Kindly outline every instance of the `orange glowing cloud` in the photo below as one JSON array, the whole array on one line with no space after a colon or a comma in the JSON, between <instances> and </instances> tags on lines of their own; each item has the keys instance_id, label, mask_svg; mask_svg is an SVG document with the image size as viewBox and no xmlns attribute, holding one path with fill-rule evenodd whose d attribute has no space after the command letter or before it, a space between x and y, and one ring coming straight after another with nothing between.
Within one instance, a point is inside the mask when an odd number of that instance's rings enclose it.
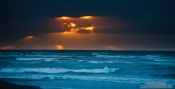
<instances>
[{"instance_id":1,"label":"orange glowing cloud","mask_svg":"<svg viewBox=\"0 0 175 89\"><path fill-rule=\"evenodd\" d=\"M92 19L94 17L92 16L83 16L79 18L83 19Z\"/></svg>"},{"instance_id":2,"label":"orange glowing cloud","mask_svg":"<svg viewBox=\"0 0 175 89\"><path fill-rule=\"evenodd\" d=\"M23 41L27 41L33 39L34 37L35 36L30 36L32 35L28 36L22 39Z\"/></svg>"},{"instance_id":3,"label":"orange glowing cloud","mask_svg":"<svg viewBox=\"0 0 175 89\"><path fill-rule=\"evenodd\" d=\"M4 46L0 47L1 50L5 50L12 49L15 47L12 45L6 45L8 46Z\"/></svg>"},{"instance_id":4,"label":"orange glowing cloud","mask_svg":"<svg viewBox=\"0 0 175 89\"><path fill-rule=\"evenodd\" d=\"M94 28L94 26L90 26L88 27L82 27L78 29L81 29L86 30L92 32L93 32Z\"/></svg>"},{"instance_id":5,"label":"orange glowing cloud","mask_svg":"<svg viewBox=\"0 0 175 89\"><path fill-rule=\"evenodd\" d=\"M71 18L67 16L63 16L59 18L65 20L70 19Z\"/></svg>"},{"instance_id":6,"label":"orange glowing cloud","mask_svg":"<svg viewBox=\"0 0 175 89\"><path fill-rule=\"evenodd\" d=\"M62 45L58 44L57 46L56 44L56 49L59 50L64 50L64 47Z\"/></svg>"}]
</instances>

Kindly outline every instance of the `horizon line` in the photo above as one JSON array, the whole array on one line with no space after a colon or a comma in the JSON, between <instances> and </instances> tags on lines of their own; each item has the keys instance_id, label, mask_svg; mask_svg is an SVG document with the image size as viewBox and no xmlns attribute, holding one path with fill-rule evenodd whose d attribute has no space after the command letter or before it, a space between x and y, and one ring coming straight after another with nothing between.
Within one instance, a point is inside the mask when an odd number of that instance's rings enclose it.
<instances>
[{"instance_id":1,"label":"horizon line","mask_svg":"<svg viewBox=\"0 0 175 89\"><path fill-rule=\"evenodd\" d=\"M0 51L154 51L152 52L156 51L160 51L171 52L175 52L175 50L136 50L132 49L134 50L130 49L126 50L127 49L119 50L113 50L99 49L66 49L62 50L50 49L0 49Z\"/></svg>"}]
</instances>

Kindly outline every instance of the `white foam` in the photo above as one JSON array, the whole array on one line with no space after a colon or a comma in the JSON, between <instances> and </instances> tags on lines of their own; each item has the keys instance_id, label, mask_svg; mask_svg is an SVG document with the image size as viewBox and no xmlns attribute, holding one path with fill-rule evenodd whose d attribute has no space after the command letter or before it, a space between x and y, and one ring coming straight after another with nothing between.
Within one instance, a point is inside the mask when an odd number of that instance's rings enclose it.
<instances>
[{"instance_id":1,"label":"white foam","mask_svg":"<svg viewBox=\"0 0 175 89\"><path fill-rule=\"evenodd\" d=\"M51 59L56 58L54 59L67 58L71 57L73 56L61 55L21 55L23 56L20 55L16 57L16 60L39 60L48 58Z\"/></svg>"},{"instance_id":2,"label":"white foam","mask_svg":"<svg viewBox=\"0 0 175 89\"><path fill-rule=\"evenodd\" d=\"M153 59L159 59L163 57L159 55L110 55L97 53L92 53L92 55L96 56L94 57L103 58L135 58L148 59L152 60Z\"/></svg>"},{"instance_id":3,"label":"white foam","mask_svg":"<svg viewBox=\"0 0 175 89\"><path fill-rule=\"evenodd\" d=\"M113 61L89 61L89 62L94 64L105 63L117 63Z\"/></svg>"},{"instance_id":4,"label":"white foam","mask_svg":"<svg viewBox=\"0 0 175 89\"><path fill-rule=\"evenodd\" d=\"M154 59L160 59L162 57L158 55L145 55L144 57L147 59L153 60Z\"/></svg>"},{"instance_id":5,"label":"white foam","mask_svg":"<svg viewBox=\"0 0 175 89\"><path fill-rule=\"evenodd\" d=\"M123 56L111 55L95 55L95 57L102 58L126 58L128 56Z\"/></svg>"},{"instance_id":6,"label":"white foam","mask_svg":"<svg viewBox=\"0 0 175 89\"><path fill-rule=\"evenodd\" d=\"M132 63L134 62L124 61L89 61L89 63L96 64L109 63L109 64L116 63Z\"/></svg>"},{"instance_id":7,"label":"white foam","mask_svg":"<svg viewBox=\"0 0 175 89\"><path fill-rule=\"evenodd\" d=\"M0 72L13 73L18 73L29 72L44 73L64 73L68 72L83 73L106 73L115 72L115 71L120 69L116 68L113 68L103 67L105 68L93 69L73 69L59 68L4 68L0 69Z\"/></svg>"},{"instance_id":8,"label":"white foam","mask_svg":"<svg viewBox=\"0 0 175 89\"><path fill-rule=\"evenodd\" d=\"M43 60L43 58L16 58L16 60L21 60L19 61L25 60L23 61L32 60Z\"/></svg>"},{"instance_id":9,"label":"white foam","mask_svg":"<svg viewBox=\"0 0 175 89\"><path fill-rule=\"evenodd\" d=\"M130 77L120 77L112 76L114 77L110 76L111 77L107 76L109 77L105 76L93 76L77 75L37 75L33 74L32 76L28 75L20 75L16 76L18 75L12 76L13 75L9 76L0 76L0 78L10 78L25 79L30 79L39 80L43 79L48 80L61 80L59 79L67 80L71 79L72 80L79 80L94 81L105 81L116 82L120 82L135 83L143 83L151 81L166 81L170 83L174 83L175 81L171 79L154 79L146 78Z\"/></svg>"},{"instance_id":10,"label":"white foam","mask_svg":"<svg viewBox=\"0 0 175 89\"><path fill-rule=\"evenodd\" d=\"M16 60L21 61L44 61L49 62L56 61L60 61L58 59L60 58L16 58Z\"/></svg>"},{"instance_id":11,"label":"white foam","mask_svg":"<svg viewBox=\"0 0 175 89\"><path fill-rule=\"evenodd\" d=\"M121 55L106 55L98 54L93 55L98 58L136 58L140 56L135 56L129 55L131 56Z\"/></svg>"}]
</instances>

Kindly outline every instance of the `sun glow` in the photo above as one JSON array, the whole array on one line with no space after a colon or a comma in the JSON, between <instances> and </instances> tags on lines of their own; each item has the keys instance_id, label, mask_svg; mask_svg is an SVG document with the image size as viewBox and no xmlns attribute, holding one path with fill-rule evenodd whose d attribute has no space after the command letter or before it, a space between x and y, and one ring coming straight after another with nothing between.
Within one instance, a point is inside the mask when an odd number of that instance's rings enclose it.
<instances>
[{"instance_id":1,"label":"sun glow","mask_svg":"<svg viewBox=\"0 0 175 89\"><path fill-rule=\"evenodd\" d=\"M62 33L62 34L66 35L69 34L73 34L77 32L71 31L65 31L63 32Z\"/></svg>"},{"instance_id":2,"label":"sun glow","mask_svg":"<svg viewBox=\"0 0 175 89\"><path fill-rule=\"evenodd\" d=\"M86 31L87 30L93 31L94 29L94 27L92 26L88 27L86 27Z\"/></svg>"}]
</instances>

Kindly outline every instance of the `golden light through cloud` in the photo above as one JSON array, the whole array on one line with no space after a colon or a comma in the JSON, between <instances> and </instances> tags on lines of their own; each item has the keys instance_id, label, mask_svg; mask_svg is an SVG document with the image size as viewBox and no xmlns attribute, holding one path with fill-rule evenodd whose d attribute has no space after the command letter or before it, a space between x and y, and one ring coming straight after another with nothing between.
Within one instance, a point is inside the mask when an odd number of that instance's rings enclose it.
<instances>
[{"instance_id":1,"label":"golden light through cloud","mask_svg":"<svg viewBox=\"0 0 175 89\"><path fill-rule=\"evenodd\" d=\"M70 31L65 31L60 34L69 35L67 34L71 35L69 34L74 34L76 32Z\"/></svg>"},{"instance_id":2,"label":"golden light through cloud","mask_svg":"<svg viewBox=\"0 0 175 89\"><path fill-rule=\"evenodd\" d=\"M63 17L58 17L54 19L58 22L59 22L60 25L63 30L66 30L62 33L65 34L70 34L83 32L88 33L92 33L95 28L93 21L94 20L96 20L91 18L94 18L96 17L92 16L87 16L75 17L61 16ZM93 19L91 20L89 19Z\"/></svg>"},{"instance_id":3,"label":"golden light through cloud","mask_svg":"<svg viewBox=\"0 0 175 89\"><path fill-rule=\"evenodd\" d=\"M94 26L89 26L91 27L86 27L85 30L88 30L92 32L94 30Z\"/></svg>"},{"instance_id":4,"label":"golden light through cloud","mask_svg":"<svg viewBox=\"0 0 175 89\"><path fill-rule=\"evenodd\" d=\"M115 50L122 49L122 46L120 44L116 45L111 44L112 40L108 40L111 39L116 39L120 41L121 41L122 36L120 35L116 37L115 36L114 34L110 35L112 34L101 34L97 33L91 34L85 34L69 32L64 32L60 33L61 32L57 33L51 33L48 35L48 39L49 37L53 42L55 44L59 44L59 45L61 44L64 48L65 49L72 50L81 49L79 50L83 49L87 50L85 49L91 50L95 49L99 50L97 49L111 50ZM60 41L59 42L59 43L56 42Z\"/></svg>"},{"instance_id":5,"label":"golden light through cloud","mask_svg":"<svg viewBox=\"0 0 175 89\"><path fill-rule=\"evenodd\" d=\"M70 23L70 25L68 26L72 27L76 27L76 24L74 23Z\"/></svg>"}]
</instances>

